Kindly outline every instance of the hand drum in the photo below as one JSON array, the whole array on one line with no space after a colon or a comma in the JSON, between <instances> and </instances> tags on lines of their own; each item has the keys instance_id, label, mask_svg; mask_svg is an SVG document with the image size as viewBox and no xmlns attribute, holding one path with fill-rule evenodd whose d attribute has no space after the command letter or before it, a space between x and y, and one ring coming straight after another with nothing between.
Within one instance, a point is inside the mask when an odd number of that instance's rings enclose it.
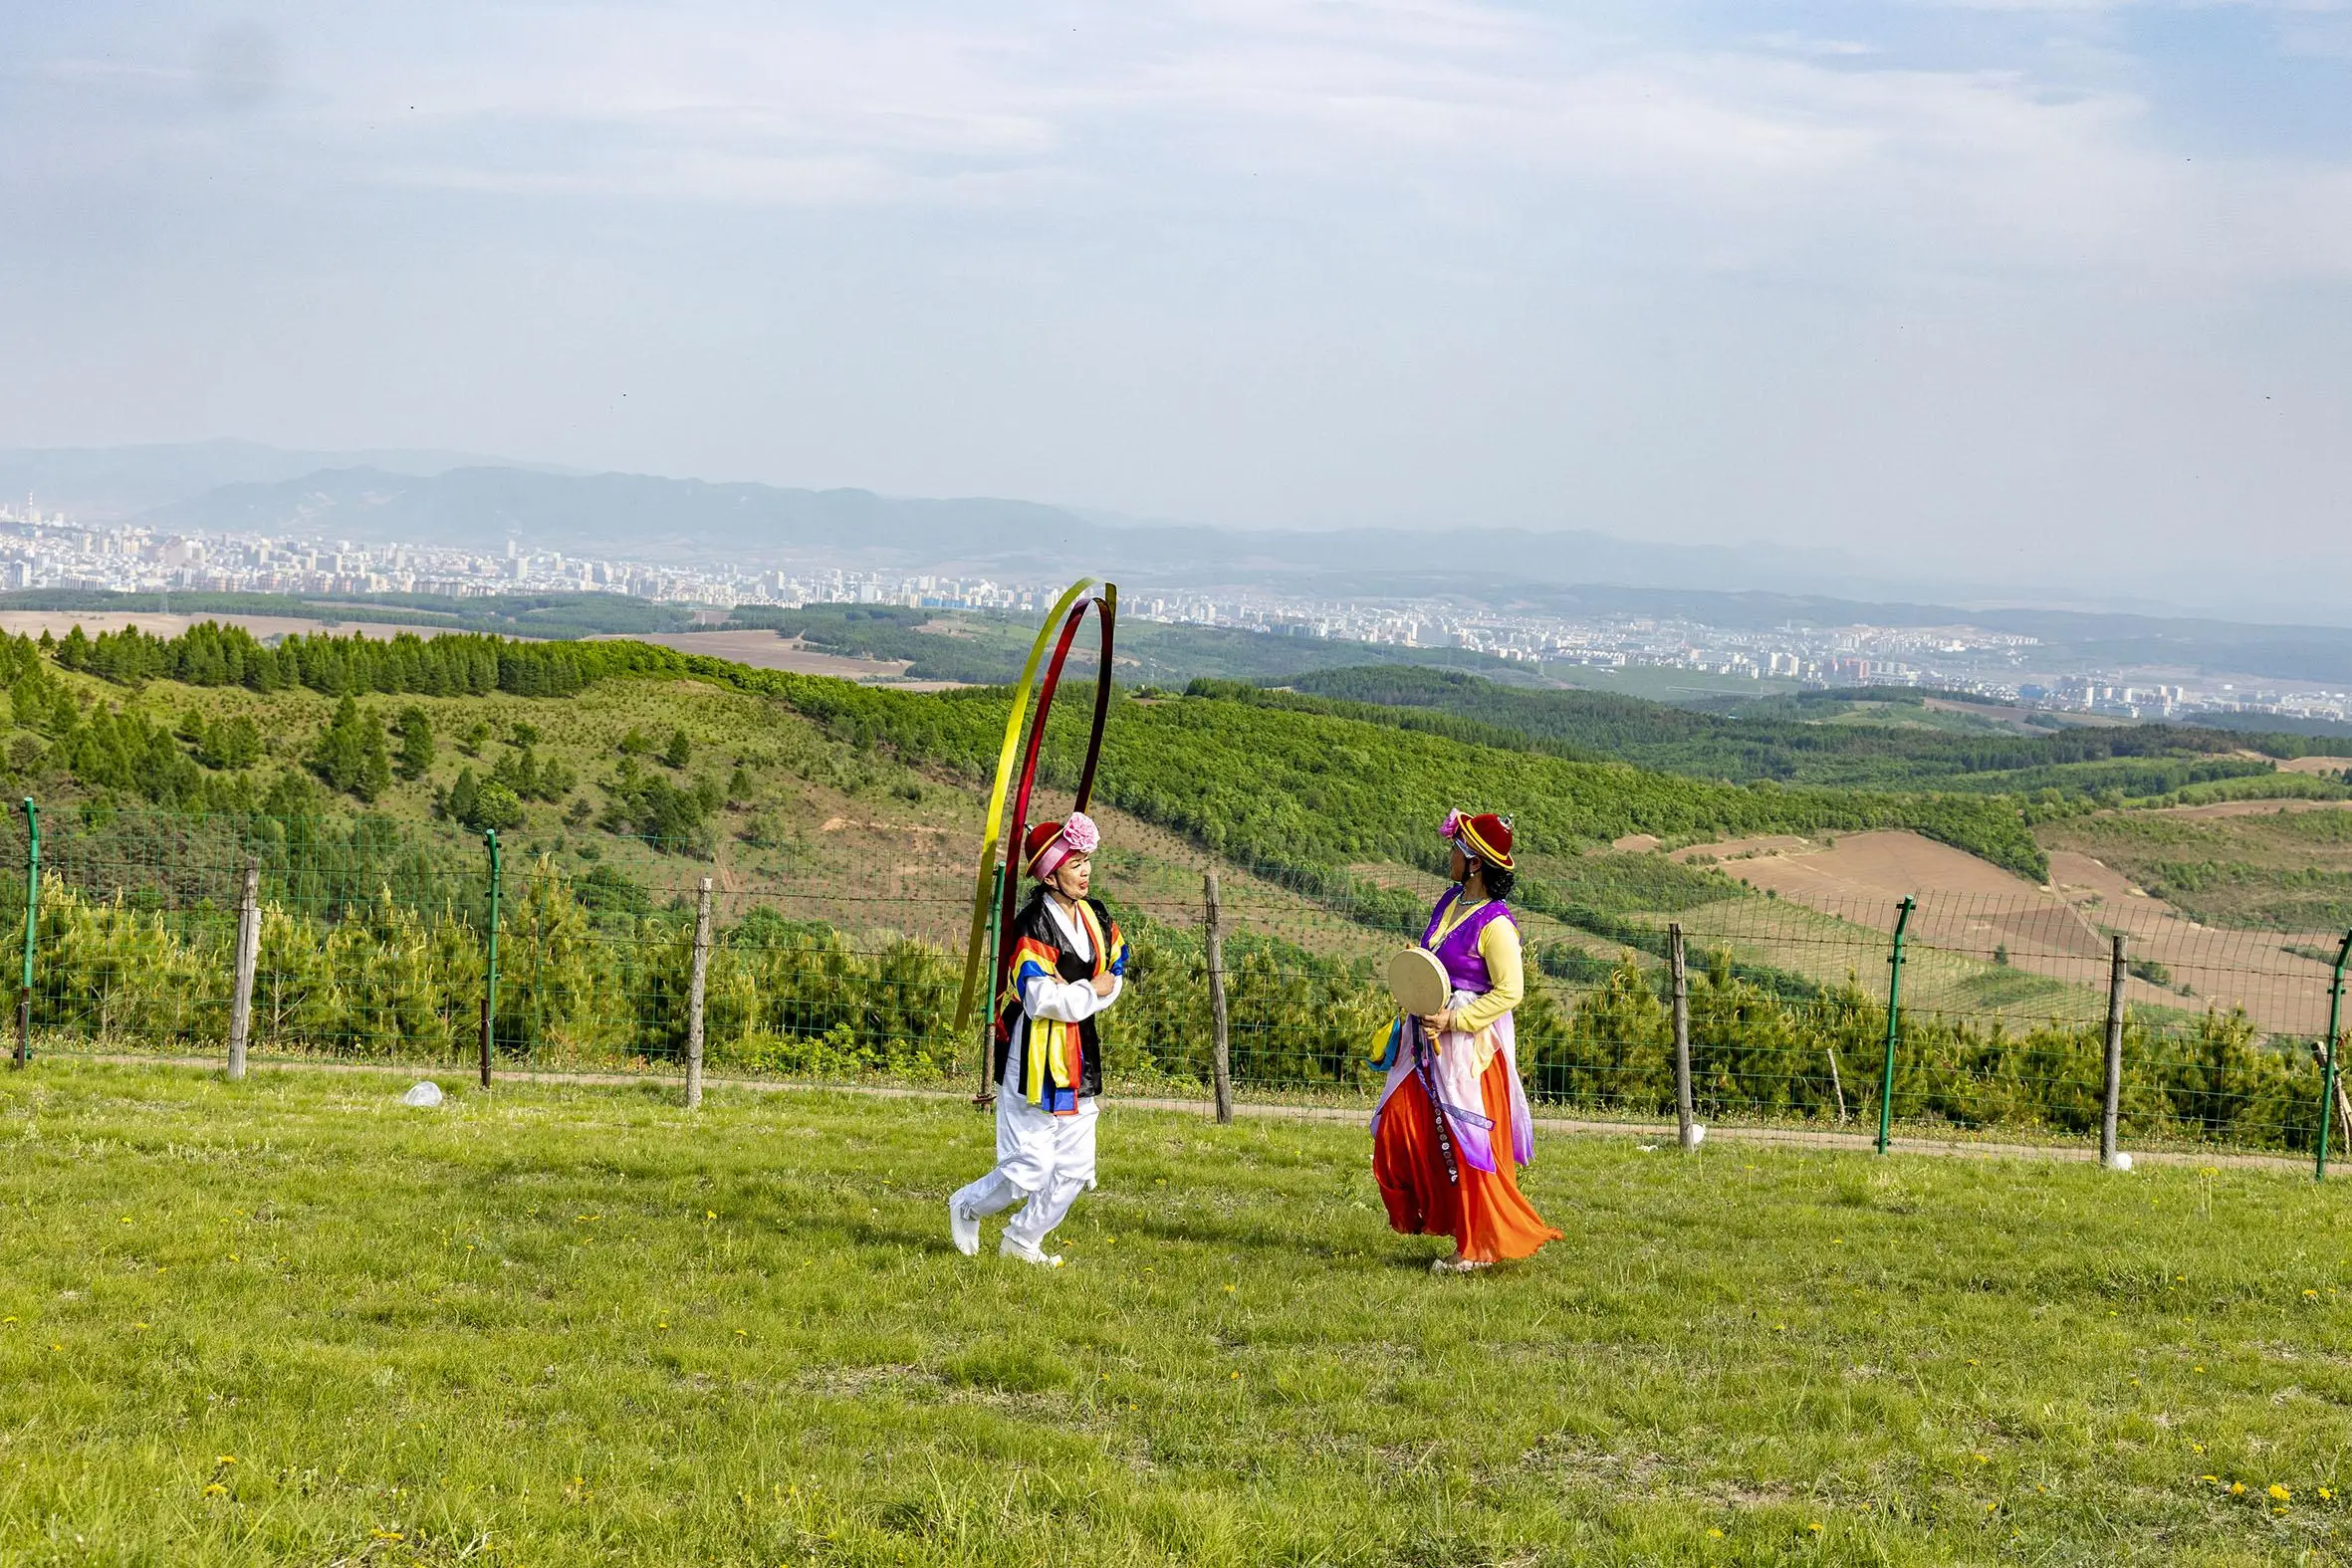
<instances>
[{"instance_id":1,"label":"hand drum","mask_svg":"<svg viewBox=\"0 0 2352 1568\"><path fill-rule=\"evenodd\" d=\"M1451 988L1445 969L1438 959L1425 949L1416 947L1400 951L1387 963L1386 974L1388 986L1401 1011L1411 1016L1428 1016L1442 1010L1450 998Z\"/></svg>"}]
</instances>

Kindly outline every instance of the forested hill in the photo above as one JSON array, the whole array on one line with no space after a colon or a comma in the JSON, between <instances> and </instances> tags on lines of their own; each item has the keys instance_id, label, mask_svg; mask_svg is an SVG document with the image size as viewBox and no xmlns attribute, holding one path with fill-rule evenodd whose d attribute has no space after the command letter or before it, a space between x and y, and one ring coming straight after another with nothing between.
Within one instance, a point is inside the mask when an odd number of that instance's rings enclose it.
<instances>
[{"instance_id":1,"label":"forested hill","mask_svg":"<svg viewBox=\"0 0 2352 1568\"><path fill-rule=\"evenodd\" d=\"M2044 863L2014 802L1997 797L1734 785L1248 700L1206 695L1114 704L1100 784L1106 799L1238 859L1323 875L1360 861L1426 862L1434 824L1454 805L1510 810L1536 857L1572 855L1634 832L1679 842L1738 834L1911 827L2037 878ZM174 736L143 716L137 688L156 680L269 693L296 688L356 701L353 714L336 720L377 750L388 708L374 699L409 694L461 700L480 695L559 699L604 680L690 678L781 700L858 748L883 750L979 784L995 762L1010 697L1001 687L921 694L766 670L638 643L525 644L489 637L290 638L269 649L242 632L204 625L169 641L130 632L37 644L9 637L0 648L15 723L30 730L20 768L65 767L88 787L141 794L162 804L234 808L260 791L262 782L202 761L203 736ZM1065 687L1047 767L1065 785L1073 781L1087 689ZM122 695L103 703L58 684L63 673L107 682ZM312 738L263 736L270 756L301 750Z\"/></svg>"},{"instance_id":2,"label":"forested hill","mask_svg":"<svg viewBox=\"0 0 2352 1568\"><path fill-rule=\"evenodd\" d=\"M2268 762L2237 755L2244 749L2284 758L2344 747L2300 736L2258 735L2166 725L2079 727L2040 736L1838 721L1864 696L1927 716L1921 694L1903 691L1810 693L1754 705L1738 716L1701 712L1611 694L1508 687L1461 672L1406 668L1344 668L1294 677L1282 692L1219 684L1195 686L1202 695L1379 722L1493 744L1539 747L1564 756L1613 759L1697 778L1879 789L1957 789L1971 792L2159 795L2215 781L2269 773Z\"/></svg>"},{"instance_id":3,"label":"forested hill","mask_svg":"<svg viewBox=\"0 0 2352 1568\"><path fill-rule=\"evenodd\" d=\"M2039 880L2047 865L2015 803L1996 797L1780 787L1768 780L1743 786L1500 746L1336 714L1309 712L1215 694L1115 704L1105 740L1099 788L1107 800L1237 858L1308 873L1378 859L1417 863L1429 858L1431 825L1455 805L1513 812L1523 839L1539 854L1570 855L1640 832L1671 842L1760 833L1910 827ZM786 699L850 739L979 780L994 763L1005 723L1006 693L996 689L914 694L707 663ZM1074 718L1048 753L1049 772L1066 784L1076 773ZM1061 702L1082 713L1087 689L1065 687Z\"/></svg>"}]
</instances>

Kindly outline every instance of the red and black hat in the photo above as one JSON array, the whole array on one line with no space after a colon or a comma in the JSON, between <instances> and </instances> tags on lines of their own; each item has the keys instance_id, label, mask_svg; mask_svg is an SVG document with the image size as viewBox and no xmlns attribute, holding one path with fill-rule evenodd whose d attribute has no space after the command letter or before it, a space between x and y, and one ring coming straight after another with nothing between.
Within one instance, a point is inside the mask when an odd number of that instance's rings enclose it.
<instances>
[{"instance_id":1,"label":"red and black hat","mask_svg":"<svg viewBox=\"0 0 2352 1568\"><path fill-rule=\"evenodd\" d=\"M1503 871L1516 870L1512 859L1513 833L1511 819L1494 813L1467 814L1457 808L1449 813L1443 828L1443 837L1459 844L1466 853Z\"/></svg>"}]
</instances>

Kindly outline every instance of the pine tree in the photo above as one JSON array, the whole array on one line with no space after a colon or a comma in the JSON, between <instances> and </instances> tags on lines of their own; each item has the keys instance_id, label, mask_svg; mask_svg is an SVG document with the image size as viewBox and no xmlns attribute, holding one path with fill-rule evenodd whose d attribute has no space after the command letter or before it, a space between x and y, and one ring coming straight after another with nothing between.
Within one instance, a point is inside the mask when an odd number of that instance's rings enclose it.
<instances>
[{"instance_id":1,"label":"pine tree","mask_svg":"<svg viewBox=\"0 0 2352 1568\"><path fill-rule=\"evenodd\" d=\"M391 782L388 739L380 715L361 712L353 696L345 695L334 716L314 745L310 759L312 771L335 789L351 792L362 801L372 801Z\"/></svg>"},{"instance_id":2,"label":"pine tree","mask_svg":"<svg viewBox=\"0 0 2352 1568\"><path fill-rule=\"evenodd\" d=\"M471 825L478 801L479 785L471 767L462 767L447 796L446 810L449 817L463 824Z\"/></svg>"},{"instance_id":3,"label":"pine tree","mask_svg":"<svg viewBox=\"0 0 2352 1568\"><path fill-rule=\"evenodd\" d=\"M672 769L682 770L689 765L691 754L691 747L688 737L681 728L673 732L660 761Z\"/></svg>"},{"instance_id":4,"label":"pine tree","mask_svg":"<svg viewBox=\"0 0 2352 1568\"><path fill-rule=\"evenodd\" d=\"M435 759L434 737L429 717L421 707L411 705L401 710L397 721L402 744L398 756L397 770L401 778L412 781L423 777L431 768Z\"/></svg>"}]
</instances>

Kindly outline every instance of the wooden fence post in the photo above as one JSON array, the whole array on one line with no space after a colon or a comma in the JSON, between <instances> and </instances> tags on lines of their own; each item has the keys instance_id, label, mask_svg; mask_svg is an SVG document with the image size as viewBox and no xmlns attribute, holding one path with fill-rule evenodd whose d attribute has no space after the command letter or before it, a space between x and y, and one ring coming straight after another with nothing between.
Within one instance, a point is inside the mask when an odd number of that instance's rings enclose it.
<instances>
[{"instance_id":1,"label":"wooden fence post","mask_svg":"<svg viewBox=\"0 0 2352 1568\"><path fill-rule=\"evenodd\" d=\"M1684 933L1678 921L1668 927L1669 954L1672 982L1672 1011L1675 1085L1678 1125L1678 1147L1688 1152L1696 1146L1694 1104L1691 1077L1687 961Z\"/></svg>"},{"instance_id":2,"label":"wooden fence post","mask_svg":"<svg viewBox=\"0 0 2352 1568\"><path fill-rule=\"evenodd\" d=\"M1211 869L1205 873L1205 935L1213 1051L1213 1091L1216 1122L1230 1125L1233 1115L1227 1002L1223 972L1220 891L1217 871Z\"/></svg>"},{"instance_id":3,"label":"wooden fence post","mask_svg":"<svg viewBox=\"0 0 2352 1568\"><path fill-rule=\"evenodd\" d=\"M713 878L706 876L700 879L691 973L686 1060L685 1102L689 1109L698 1108L703 1098L704 1017L708 961L712 934L712 902Z\"/></svg>"},{"instance_id":4,"label":"wooden fence post","mask_svg":"<svg viewBox=\"0 0 2352 1568\"><path fill-rule=\"evenodd\" d=\"M2119 932L2112 934L2110 985L2105 1039L2103 1102L2100 1138L2100 1164L2112 1169L2118 1165L2118 1136L2127 972L2125 936Z\"/></svg>"},{"instance_id":5,"label":"wooden fence post","mask_svg":"<svg viewBox=\"0 0 2352 1568\"><path fill-rule=\"evenodd\" d=\"M259 945L258 866L249 864L244 873L236 932L234 983L228 1046L227 1077L234 1082L246 1076L248 1041Z\"/></svg>"}]
</instances>

